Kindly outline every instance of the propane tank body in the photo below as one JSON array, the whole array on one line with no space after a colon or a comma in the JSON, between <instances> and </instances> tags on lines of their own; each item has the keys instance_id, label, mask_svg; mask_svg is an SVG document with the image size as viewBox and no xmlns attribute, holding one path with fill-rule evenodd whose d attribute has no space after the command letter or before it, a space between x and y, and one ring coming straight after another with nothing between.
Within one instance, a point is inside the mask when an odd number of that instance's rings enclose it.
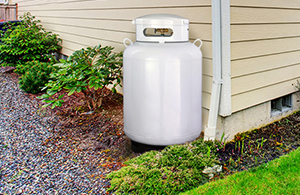
<instances>
[{"instance_id":1,"label":"propane tank body","mask_svg":"<svg viewBox=\"0 0 300 195\"><path fill-rule=\"evenodd\" d=\"M126 48L123 55L123 74L124 108L124 132L132 141L150 145L159 145L163 146L167 145L184 143L188 141L192 141L200 135L202 123L202 55L200 48L187 40L185 35L184 39L176 40L172 40L167 37L157 41L155 37L147 41L148 37L144 37ZM163 28L177 28L170 25ZM172 14L167 16L172 18ZM148 28L144 26L140 29ZM153 26L158 26L157 23Z\"/></svg>"}]
</instances>

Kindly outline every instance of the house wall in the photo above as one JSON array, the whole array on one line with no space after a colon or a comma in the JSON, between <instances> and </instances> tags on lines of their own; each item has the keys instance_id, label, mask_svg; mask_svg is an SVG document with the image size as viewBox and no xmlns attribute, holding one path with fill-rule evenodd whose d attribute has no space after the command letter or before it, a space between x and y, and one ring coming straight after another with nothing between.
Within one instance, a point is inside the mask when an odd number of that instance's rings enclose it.
<instances>
[{"instance_id":1,"label":"house wall","mask_svg":"<svg viewBox=\"0 0 300 195\"><path fill-rule=\"evenodd\" d=\"M63 48L61 52L66 55L70 55L76 50L89 46L94 46L100 44L114 46L117 52L125 49L123 42L124 38L129 38L134 41L135 39L135 26L130 22L134 19L142 15L163 13L179 15L190 20L190 41L192 42L198 38L203 39L203 45L201 49L203 54L203 122L206 122L210 100L212 77L212 41L211 18L211 0L164 0L166 1L154 0L150 1L144 0L131 0L129 1L119 0L30 0L18 0L20 17L25 12L29 12L42 21L42 25L48 30L53 32L59 34L63 41Z\"/></svg>"},{"instance_id":2,"label":"house wall","mask_svg":"<svg viewBox=\"0 0 300 195\"><path fill-rule=\"evenodd\" d=\"M230 0L231 56L231 88L232 112L231 116L225 117L219 117L216 138L219 139L224 132L228 140L233 139L236 134L266 125L282 118L290 114L295 110L299 110L300 106L299 96L294 93L296 91L292 84L296 84L296 80L300 78L300 1L274 0L249 0L245 1L237 0ZM290 110L275 116L271 114L271 100L284 96L292 93L293 106Z\"/></svg>"},{"instance_id":3,"label":"house wall","mask_svg":"<svg viewBox=\"0 0 300 195\"><path fill-rule=\"evenodd\" d=\"M257 105L293 92L295 91L292 85L296 80L300 78L300 1L284 0L249 0L245 1L237 0L231 0L231 65L232 75L232 111L235 112Z\"/></svg>"}]
</instances>

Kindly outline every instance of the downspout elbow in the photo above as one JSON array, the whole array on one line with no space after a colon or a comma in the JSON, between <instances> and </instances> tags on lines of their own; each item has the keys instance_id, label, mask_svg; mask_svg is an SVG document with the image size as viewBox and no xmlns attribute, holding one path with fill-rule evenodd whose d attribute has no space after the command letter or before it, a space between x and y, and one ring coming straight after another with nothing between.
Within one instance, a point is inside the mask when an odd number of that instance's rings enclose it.
<instances>
[{"instance_id":1,"label":"downspout elbow","mask_svg":"<svg viewBox=\"0 0 300 195\"><path fill-rule=\"evenodd\" d=\"M207 127L206 125L205 130L204 139L205 141L210 140L215 140L216 135L217 123L218 114L219 110L220 98L221 90L221 86L223 82L222 79L217 79L213 82L212 87L211 99L209 115Z\"/></svg>"}]
</instances>

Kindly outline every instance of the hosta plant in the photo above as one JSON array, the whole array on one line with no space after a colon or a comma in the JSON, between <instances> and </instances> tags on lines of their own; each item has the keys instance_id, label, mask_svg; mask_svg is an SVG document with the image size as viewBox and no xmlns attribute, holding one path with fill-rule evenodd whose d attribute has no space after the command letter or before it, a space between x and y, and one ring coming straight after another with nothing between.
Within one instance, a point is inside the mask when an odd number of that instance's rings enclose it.
<instances>
[{"instance_id":1,"label":"hosta plant","mask_svg":"<svg viewBox=\"0 0 300 195\"><path fill-rule=\"evenodd\" d=\"M52 53L60 49L62 47L59 45L62 39L59 39L57 34L55 34L48 32L39 24L41 20L36 20L34 16L29 13L25 13L21 18L22 21L17 25L13 25L8 23L6 27L7 31L1 34L0 43L0 63L2 67L7 65L14 66L17 64L21 64L28 61L36 60L44 62L47 62L51 56Z\"/></svg>"},{"instance_id":2,"label":"hosta plant","mask_svg":"<svg viewBox=\"0 0 300 195\"><path fill-rule=\"evenodd\" d=\"M116 93L116 86L121 86L122 70L121 72L122 64L122 53L114 53L111 51L115 48L108 46L103 47L100 45L90 48L90 47L76 51L66 60L61 60L61 63L54 65L59 68L59 71L51 75L52 80L47 83L45 88L47 93L41 96L45 103L48 103L44 106L51 106L51 108L55 108L57 106L61 106L63 102L62 95L57 98L54 95L63 89L67 91L69 96L76 92L77 93L82 92L89 110L94 110L101 106L104 95L102 88L112 85L112 91Z\"/></svg>"}]
</instances>

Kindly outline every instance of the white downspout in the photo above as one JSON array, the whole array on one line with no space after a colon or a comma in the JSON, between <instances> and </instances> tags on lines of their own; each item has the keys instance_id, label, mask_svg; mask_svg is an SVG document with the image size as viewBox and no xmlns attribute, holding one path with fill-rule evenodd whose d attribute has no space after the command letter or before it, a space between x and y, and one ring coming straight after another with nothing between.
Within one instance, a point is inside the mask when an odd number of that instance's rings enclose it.
<instances>
[{"instance_id":1,"label":"white downspout","mask_svg":"<svg viewBox=\"0 0 300 195\"><path fill-rule=\"evenodd\" d=\"M213 56L212 54L213 60L213 79L211 95L211 99L209 113L208 123L205 129L204 136L204 140L215 140L216 136L217 121L218 117L220 102L221 86L223 82L222 77L222 28L222 22L221 16L222 18L221 12L222 14L221 0L212 0L212 44Z\"/></svg>"}]
</instances>

